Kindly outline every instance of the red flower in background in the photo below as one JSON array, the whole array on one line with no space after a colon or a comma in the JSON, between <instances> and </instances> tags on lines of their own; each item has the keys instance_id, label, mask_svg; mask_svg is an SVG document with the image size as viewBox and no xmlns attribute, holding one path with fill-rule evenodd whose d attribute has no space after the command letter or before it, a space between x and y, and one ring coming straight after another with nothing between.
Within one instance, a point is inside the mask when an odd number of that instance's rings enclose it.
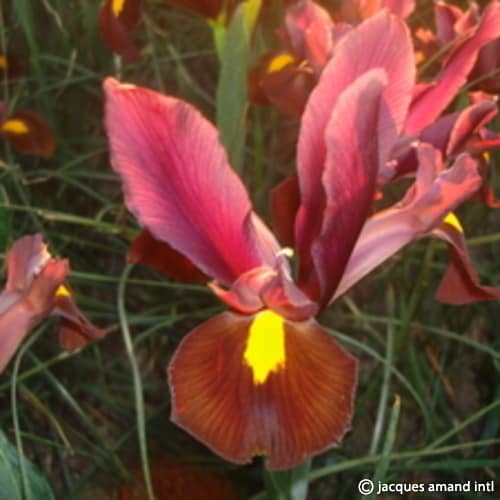
<instances>
[{"instance_id":1,"label":"red flower in background","mask_svg":"<svg viewBox=\"0 0 500 500\"><path fill-rule=\"evenodd\" d=\"M132 37L134 31L140 20L142 9L142 0L107 0L100 10L98 18L101 36L108 46L116 53L129 62L137 62L140 58L140 54L133 42Z\"/></svg>"},{"instance_id":2,"label":"red flower in background","mask_svg":"<svg viewBox=\"0 0 500 500\"><path fill-rule=\"evenodd\" d=\"M23 154L40 156L47 159L53 155L55 147L53 133L49 125L41 115L32 111L24 110L19 110L5 117L5 104L0 100L0 136L7 140L15 150Z\"/></svg>"},{"instance_id":3,"label":"red flower in background","mask_svg":"<svg viewBox=\"0 0 500 500\"><path fill-rule=\"evenodd\" d=\"M296 282L287 259L290 249L281 249L275 237L252 209L247 192L229 164L214 127L193 108L183 101L110 79L106 80L106 127L110 142L112 166L123 180L126 205L151 234L194 263L206 275L215 278L210 288L231 308L192 330L179 345L168 370L172 397L172 419L220 455L239 464L249 462L254 455L267 455L270 469L289 468L339 442L350 427L357 374L356 360L334 341L313 317L385 260L414 239L435 235L447 239L449 234L437 234L442 227L458 225L450 212L476 192L481 184L478 163L467 154L459 155L451 166L444 164L438 151L428 145L417 146L419 165L416 180L401 202L370 217L376 188L406 123L412 118L410 107L414 86L414 54L407 28L401 20L382 11L344 36L327 64L307 104L302 120L297 155L298 181L287 181L285 187L298 203L280 206L282 233L292 234L299 260ZM452 97L447 93L432 94L434 104L443 108ZM418 118L420 127L433 121L435 108ZM461 242L449 242L461 250Z\"/></svg>"},{"instance_id":4,"label":"red flower in background","mask_svg":"<svg viewBox=\"0 0 500 500\"><path fill-rule=\"evenodd\" d=\"M49 254L40 234L19 238L6 255L6 261L8 277L3 291L0 295L0 374L28 333L47 317L53 315L60 317L59 340L65 349L71 351L84 345L90 341L103 336L109 331L96 328L84 317L75 304L66 281L69 271L69 264L67 260L54 258Z\"/></svg>"}]
</instances>

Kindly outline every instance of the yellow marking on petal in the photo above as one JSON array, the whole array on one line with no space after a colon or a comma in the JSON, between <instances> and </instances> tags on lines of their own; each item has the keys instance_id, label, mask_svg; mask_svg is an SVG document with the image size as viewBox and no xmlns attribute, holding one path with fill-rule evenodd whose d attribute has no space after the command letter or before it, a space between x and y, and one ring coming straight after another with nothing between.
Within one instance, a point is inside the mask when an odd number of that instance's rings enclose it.
<instances>
[{"instance_id":1,"label":"yellow marking on petal","mask_svg":"<svg viewBox=\"0 0 500 500\"><path fill-rule=\"evenodd\" d=\"M488 152L484 152L483 155L483 159L484 159L486 163L490 163L491 158L491 154Z\"/></svg>"},{"instance_id":2,"label":"yellow marking on petal","mask_svg":"<svg viewBox=\"0 0 500 500\"><path fill-rule=\"evenodd\" d=\"M266 381L270 373L277 371L284 367L286 358L285 352L284 331L284 318L270 310L266 310L257 314L250 327L246 348L244 355L244 360L252 370L253 374L253 380L255 385L262 384Z\"/></svg>"},{"instance_id":3,"label":"yellow marking on petal","mask_svg":"<svg viewBox=\"0 0 500 500\"><path fill-rule=\"evenodd\" d=\"M11 119L4 122L1 127L2 131L5 132L14 134L19 135L27 134L30 130L24 121L17 119Z\"/></svg>"},{"instance_id":4,"label":"yellow marking on petal","mask_svg":"<svg viewBox=\"0 0 500 500\"><path fill-rule=\"evenodd\" d=\"M278 72L287 66L295 62L295 58L291 54L287 53L283 53L273 58L269 63L267 68L267 72L270 73Z\"/></svg>"},{"instance_id":5,"label":"yellow marking on petal","mask_svg":"<svg viewBox=\"0 0 500 500\"><path fill-rule=\"evenodd\" d=\"M8 65L6 57L0 55L0 69L6 69Z\"/></svg>"},{"instance_id":6,"label":"yellow marking on petal","mask_svg":"<svg viewBox=\"0 0 500 500\"><path fill-rule=\"evenodd\" d=\"M127 0L113 0L112 3L112 11L114 16L117 17L121 14L124 8L125 2Z\"/></svg>"},{"instance_id":7,"label":"yellow marking on petal","mask_svg":"<svg viewBox=\"0 0 500 500\"><path fill-rule=\"evenodd\" d=\"M451 212L442 220L446 223L450 225L462 233L464 232L463 228L459 220L453 212Z\"/></svg>"},{"instance_id":8,"label":"yellow marking on petal","mask_svg":"<svg viewBox=\"0 0 500 500\"><path fill-rule=\"evenodd\" d=\"M421 51L416 51L415 54L415 63L418 65L426 61L427 59L426 55Z\"/></svg>"},{"instance_id":9,"label":"yellow marking on petal","mask_svg":"<svg viewBox=\"0 0 500 500\"><path fill-rule=\"evenodd\" d=\"M71 297L71 293L67 287L63 285L60 285L56 291L55 295L57 296L55 297Z\"/></svg>"}]
</instances>

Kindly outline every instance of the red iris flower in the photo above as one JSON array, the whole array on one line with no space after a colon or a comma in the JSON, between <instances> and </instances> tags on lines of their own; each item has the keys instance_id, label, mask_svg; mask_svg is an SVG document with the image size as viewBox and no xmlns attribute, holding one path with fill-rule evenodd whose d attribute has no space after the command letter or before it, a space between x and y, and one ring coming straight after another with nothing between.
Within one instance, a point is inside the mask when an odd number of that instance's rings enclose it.
<instances>
[{"instance_id":1,"label":"red iris flower","mask_svg":"<svg viewBox=\"0 0 500 500\"><path fill-rule=\"evenodd\" d=\"M79 348L94 339L104 336L108 331L98 329L87 320L79 310L73 300L71 292L66 282L69 271L69 264L67 260L54 258L49 254L40 234L21 237L16 241L6 256L8 278L3 291L0 295L0 373L1 373L27 334L48 316L55 315L60 317L59 339L63 347L69 351Z\"/></svg>"},{"instance_id":2,"label":"red iris flower","mask_svg":"<svg viewBox=\"0 0 500 500\"><path fill-rule=\"evenodd\" d=\"M137 62L140 58L140 54L133 42L132 35L140 20L142 12L142 0L106 0L99 12L98 20L101 35L106 44L116 53L129 62Z\"/></svg>"},{"instance_id":3,"label":"red iris flower","mask_svg":"<svg viewBox=\"0 0 500 500\"><path fill-rule=\"evenodd\" d=\"M206 275L216 279L209 286L231 308L195 328L180 344L168 368L172 399L172 420L226 459L247 464L255 455L267 455L267 467L280 470L294 466L311 456L339 443L351 425L357 376L357 362L313 318L323 309L396 251L416 238L434 235L433 230L456 223L449 213L478 190L481 182L477 162L466 154L459 155L452 166L444 165L436 149L422 144L417 149L420 165L415 183L400 203L370 217L378 178L404 126L414 86L413 47L405 23L383 11L351 31L338 46L310 98L302 118L297 157L298 181L286 184L291 194L296 189L297 211L292 203L282 225L291 225L299 264L295 280L289 263L290 249L281 249L274 235L254 212L243 184L229 165L215 128L188 103L135 86L106 79L106 127L110 142L112 167L122 177L126 204L145 228L194 263Z\"/></svg>"},{"instance_id":4,"label":"red iris flower","mask_svg":"<svg viewBox=\"0 0 500 500\"><path fill-rule=\"evenodd\" d=\"M0 136L7 140L15 150L23 154L40 156L47 159L53 155L55 147L53 133L49 125L43 117L35 112L27 110L20 110L6 116L5 103L0 100Z\"/></svg>"}]
</instances>

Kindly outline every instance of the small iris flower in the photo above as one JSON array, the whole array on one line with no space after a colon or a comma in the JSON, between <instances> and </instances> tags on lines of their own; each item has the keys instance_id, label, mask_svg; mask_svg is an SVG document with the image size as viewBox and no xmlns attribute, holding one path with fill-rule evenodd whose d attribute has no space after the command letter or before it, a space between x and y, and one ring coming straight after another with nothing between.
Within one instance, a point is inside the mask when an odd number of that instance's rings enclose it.
<instances>
[{"instance_id":1,"label":"small iris flower","mask_svg":"<svg viewBox=\"0 0 500 500\"><path fill-rule=\"evenodd\" d=\"M27 110L19 110L7 116L4 102L0 100L0 135L17 151L23 154L40 156L48 160L53 155L55 147L53 133L49 125L43 117L35 112Z\"/></svg>"},{"instance_id":2,"label":"small iris flower","mask_svg":"<svg viewBox=\"0 0 500 500\"><path fill-rule=\"evenodd\" d=\"M167 370L172 398L172 420L224 458L237 463L248 463L256 455L266 455L269 469L288 469L317 453L339 444L351 425L357 377L357 360L317 323L315 316L386 259L415 239L434 235L433 230L456 223L452 211L477 191L481 183L477 162L467 154L460 154L451 166L442 162L439 152L426 144L416 146L420 166L415 181L401 202L372 216L372 206L379 176L404 127L415 83L413 47L404 22L383 11L357 27L342 39L311 95L302 118L297 151L298 181L286 184L291 194L295 188L298 207L282 205L282 230L290 226L299 268L294 273L289 262L291 250L280 246L275 236L253 210L247 191L229 164L215 127L185 101L110 79L105 80L106 104L106 127L111 149L111 164L122 179L126 205L154 238L164 242L195 264L207 276L215 278L208 286L230 308L193 329L180 344Z\"/></svg>"},{"instance_id":3,"label":"small iris flower","mask_svg":"<svg viewBox=\"0 0 500 500\"><path fill-rule=\"evenodd\" d=\"M140 58L140 54L133 42L132 35L140 20L142 13L142 0L106 0L99 12L98 19L101 36L107 45L117 54L121 56L128 62L137 62Z\"/></svg>"},{"instance_id":4,"label":"small iris flower","mask_svg":"<svg viewBox=\"0 0 500 500\"><path fill-rule=\"evenodd\" d=\"M6 261L8 277L3 291L0 295L0 373L2 372L27 334L47 317L54 315L61 318L59 329L59 341L68 352L83 346L91 340L104 336L110 330L100 330L90 323L77 308L66 280L69 273L69 264L67 260L52 257L39 234L23 236L15 242L6 256Z\"/></svg>"}]
</instances>

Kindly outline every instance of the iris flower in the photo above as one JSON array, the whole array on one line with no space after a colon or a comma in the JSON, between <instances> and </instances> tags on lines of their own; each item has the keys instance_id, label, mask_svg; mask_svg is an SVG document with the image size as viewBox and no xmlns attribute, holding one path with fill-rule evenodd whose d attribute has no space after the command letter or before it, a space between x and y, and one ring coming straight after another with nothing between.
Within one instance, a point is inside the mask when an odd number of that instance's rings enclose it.
<instances>
[{"instance_id":1,"label":"iris flower","mask_svg":"<svg viewBox=\"0 0 500 500\"><path fill-rule=\"evenodd\" d=\"M351 425L357 377L357 361L314 318L333 301L407 243L432 234L436 228L456 223L450 212L477 191L481 182L476 161L464 153L450 166L443 163L437 150L424 144L417 147L420 166L415 183L399 203L371 217L377 178L403 128L414 85L413 49L405 23L384 11L357 27L340 42L310 98L302 119L297 154L299 207L283 217L282 226L292 225L298 269L294 274L289 261L292 251L279 245L277 239L253 210L246 189L229 165L215 127L187 102L109 78L106 82L106 128L110 143L112 168L122 177L126 205L151 234L191 260L205 275L215 279L208 285L230 309L200 324L182 340L168 368L173 421L223 457L237 463L247 463L256 455L266 455L269 469L291 468L309 457L339 443Z\"/></svg>"},{"instance_id":2,"label":"iris flower","mask_svg":"<svg viewBox=\"0 0 500 500\"><path fill-rule=\"evenodd\" d=\"M53 132L49 125L43 117L35 112L27 110L19 110L7 116L5 103L0 100L0 136L7 140L15 150L23 154L40 156L48 160L53 155L55 147Z\"/></svg>"},{"instance_id":3,"label":"iris flower","mask_svg":"<svg viewBox=\"0 0 500 500\"><path fill-rule=\"evenodd\" d=\"M67 260L52 257L39 234L23 236L15 242L6 256L6 261L8 277L3 291L0 295L0 373L2 372L27 334L43 320L51 315L60 316L59 341L66 350L71 351L86 344L91 340L104 336L109 330L98 329L87 320L79 310L73 300L71 291L66 281L69 271L69 264Z\"/></svg>"},{"instance_id":4,"label":"iris flower","mask_svg":"<svg viewBox=\"0 0 500 500\"><path fill-rule=\"evenodd\" d=\"M121 56L128 62L137 62L140 58L140 54L133 42L132 35L140 20L142 13L143 4L142 0L107 0L100 9L98 19L101 36L107 45L117 54Z\"/></svg>"}]
</instances>

